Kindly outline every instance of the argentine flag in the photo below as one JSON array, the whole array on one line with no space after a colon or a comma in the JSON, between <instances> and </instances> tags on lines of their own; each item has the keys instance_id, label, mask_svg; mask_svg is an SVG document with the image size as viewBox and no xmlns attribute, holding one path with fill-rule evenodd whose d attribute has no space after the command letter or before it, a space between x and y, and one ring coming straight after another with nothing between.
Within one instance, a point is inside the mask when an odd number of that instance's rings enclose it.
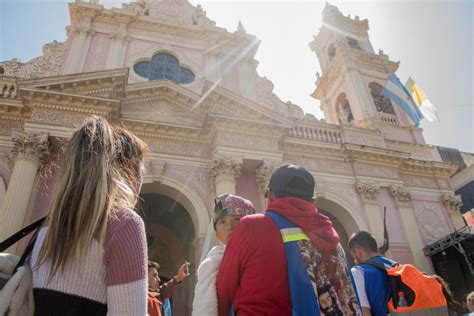
<instances>
[{"instance_id":1,"label":"argentine flag","mask_svg":"<svg viewBox=\"0 0 474 316\"><path fill-rule=\"evenodd\" d=\"M398 77L395 74L391 73L388 78L388 80L383 89L381 93L384 96L388 98L396 104L401 107L401 108L415 124L418 127L423 116L418 107L413 100L410 94L405 87L400 81Z\"/></svg>"}]
</instances>

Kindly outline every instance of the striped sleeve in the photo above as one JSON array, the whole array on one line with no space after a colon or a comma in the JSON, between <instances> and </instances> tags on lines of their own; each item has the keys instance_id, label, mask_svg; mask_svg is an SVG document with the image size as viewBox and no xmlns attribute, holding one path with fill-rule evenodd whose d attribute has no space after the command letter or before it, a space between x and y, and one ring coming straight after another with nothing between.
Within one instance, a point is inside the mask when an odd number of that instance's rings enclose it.
<instances>
[{"instance_id":1,"label":"striped sleeve","mask_svg":"<svg viewBox=\"0 0 474 316\"><path fill-rule=\"evenodd\" d=\"M108 225L105 246L106 280L107 290L107 301L108 315L146 315L147 297L147 250L144 224L141 218L135 213L131 211L121 214L117 214L114 219L110 221Z\"/></svg>"}]
</instances>

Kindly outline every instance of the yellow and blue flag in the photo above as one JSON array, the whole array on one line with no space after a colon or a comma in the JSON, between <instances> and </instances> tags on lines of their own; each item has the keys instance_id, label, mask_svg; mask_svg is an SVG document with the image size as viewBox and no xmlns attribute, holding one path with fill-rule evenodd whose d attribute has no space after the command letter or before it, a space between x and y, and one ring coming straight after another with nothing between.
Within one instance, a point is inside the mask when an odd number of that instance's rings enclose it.
<instances>
[{"instance_id":1,"label":"yellow and blue flag","mask_svg":"<svg viewBox=\"0 0 474 316\"><path fill-rule=\"evenodd\" d=\"M440 121L436 108L426 96L424 92L414 81L410 76L405 85L407 89L410 93L415 103L419 108L425 118L430 122L436 121Z\"/></svg>"},{"instance_id":2,"label":"yellow and blue flag","mask_svg":"<svg viewBox=\"0 0 474 316\"><path fill-rule=\"evenodd\" d=\"M423 115L413 100L411 95L395 74L391 73L388 78L383 90L382 90L381 94L388 98L400 107L415 124L418 127L420 122L423 117Z\"/></svg>"}]
</instances>

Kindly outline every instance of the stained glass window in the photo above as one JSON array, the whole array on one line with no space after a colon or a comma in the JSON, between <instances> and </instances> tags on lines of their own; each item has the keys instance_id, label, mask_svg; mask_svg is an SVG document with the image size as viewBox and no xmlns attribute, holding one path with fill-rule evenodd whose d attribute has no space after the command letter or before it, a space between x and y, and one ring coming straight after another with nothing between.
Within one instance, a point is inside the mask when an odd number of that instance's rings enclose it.
<instances>
[{"instance_id":1,"label":"stained glass window","mask_svg":"<svg viewBox=\"0 0 474 316\"><path fill-rule=\"evenodd\" d=\"M152 57L150 61L143 61L139 62L134 65L134 71L140 76L149 80L161 80L165 79L173 81L179 84L184 84L191 83L195 78L194 72L179 65L178 59L171 55L166 53L157 53Z\"/></svg>"}]
</instances>

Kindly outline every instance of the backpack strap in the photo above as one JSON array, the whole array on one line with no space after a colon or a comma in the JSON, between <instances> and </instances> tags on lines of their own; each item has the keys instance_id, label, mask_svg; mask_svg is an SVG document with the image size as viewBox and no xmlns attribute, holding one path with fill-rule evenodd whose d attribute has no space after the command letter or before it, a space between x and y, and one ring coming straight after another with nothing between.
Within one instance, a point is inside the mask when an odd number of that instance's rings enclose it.
<instances>
[{"instance_id":1,"label":"backpack strap","mask_svg":"<svg viewBox=\"0 0 474 316\"><path fill-rule=\"evenodd\" d=\"M371 259L367 260L367 261L360 263L361 265L364 264L377 268L381 270L386 271L390 269L399 265L399 263L397 262L393 262L390 266L389 264L385 264L381 262Z\"/></svg>"},{"instance_id":2,"label":"backpack strap","mask_svg":"<svg viewBox=\"0 0 474 316\"><path fill-rule=\"evenodd\" d=\"M33 236L29 242L18 262L14 269L13 274L18 270L18 268L24 265L35 244L36 240L39 230L39 228L45 220L47 216L45 216L25 227L2 242L0 244L0 252L4 251L14 244L19 241L32 232L35 231Z\"/></svg>"},{"instance_id":3,"label":"backpack strap","mask_svg":"<svg viewBox=\"0 0 474 316\"><path fill-rule=\"evenodd\" d=\"M297 226L282 216L274 212L268 211L264 214L270 217L279 228L285 251L288 269L289 288L292 306L292 316L320 316L319 302L308 274L307 269L300 251L297 241L302 240L309 240L308 236Z\"/></svg>"},{"instance_id":4,"label":"backpack strap","mask_svg":"<svg viewBox=\"0 0 474 316\"><path fill-rule=\"evenodd\" d=\"M23 228L2 242L0 244L0 252L4 251L17 242L26 236L33 231L39 228L44 221L46 217L42 217L42 218Z\"/></svg>"}]
</instances>

